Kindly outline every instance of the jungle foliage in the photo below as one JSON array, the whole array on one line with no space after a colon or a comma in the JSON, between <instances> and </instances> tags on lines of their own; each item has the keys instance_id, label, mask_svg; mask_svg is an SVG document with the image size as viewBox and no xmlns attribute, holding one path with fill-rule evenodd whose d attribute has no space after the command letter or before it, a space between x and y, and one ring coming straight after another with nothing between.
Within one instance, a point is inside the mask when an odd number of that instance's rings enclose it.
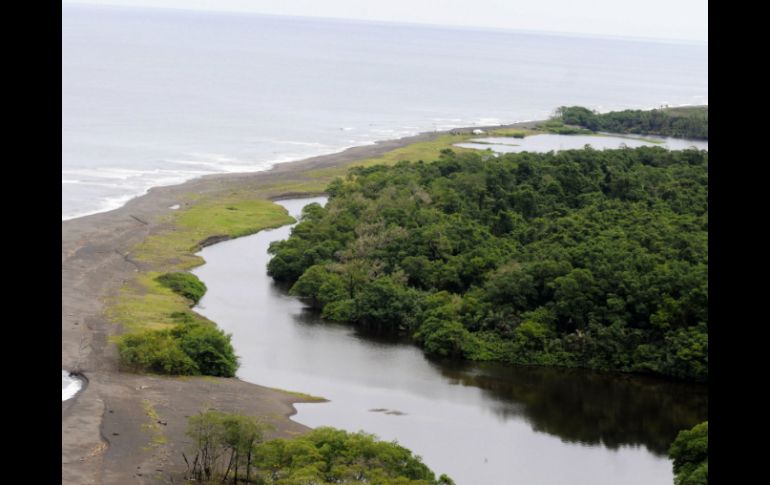
<instances>
[{"instance_id":1,"label":"jungle foliage","mask_svg":"<svg viewBox=\"0 0 770 485\"><path fill-rule=\"evenodd\" d=\"M268 272L274 279L291 284L291 291L320 309L324 318L389 332L404 332L434 356L541 365L552 365L657 374L705 383L708 375L708 152L695 150L670 151L657 147L598 151L587 149L542 154L524 153L493 156L474 153L458 154L446 149L437 161L353 168L346 177L330 183L327 207L308 205L289 239L271 244Z\"/></svg>"},{"instance_id":2,"label":"jungle foliage","mask_svg":"<svg viewBox=\"0 0 770 485\"><path fill-rule=\"evenodd\" d=\"M669 455L673 461L675 477L674 481L675 485L707 485L708 481L708 420L688 430L681 431L669 449Z\"/></svg>"}]
</instances>

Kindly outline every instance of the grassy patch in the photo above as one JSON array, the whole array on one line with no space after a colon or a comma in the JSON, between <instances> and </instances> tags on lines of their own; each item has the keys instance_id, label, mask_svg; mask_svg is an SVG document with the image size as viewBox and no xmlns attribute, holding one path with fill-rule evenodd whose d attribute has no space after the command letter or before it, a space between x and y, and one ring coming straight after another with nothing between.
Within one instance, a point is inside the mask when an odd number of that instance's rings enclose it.
<instances>
[{"instance_id":1,"label":"grassy patch","mask_svg":"<svg viewBox=\"0 0 770 485\"><path fill-rule=\"evenodd\" d=\"M305 401L310 402L328 402L328 399L321 397L311 395L304 393L277 388L269 388L271 389L300 398Z\"/></svg>"},{"instance_id":2,"label":"grassy patch","mask_svg":"<svg viewBox=\"0 0 770 485\"><path fill-rule=\"evenodd\" d=\"M112 340L126 344L125 338L157 337L152 349L163 347L156 343L172 344L175 337L162 338L148 332L167 331L180 328L179 324L188 324L209 326L213 323L199 315L189 311L190 301L196 302L203 294L205 287L192 274L181 272L203 263L202 259L194 254L200 247L200 243L210 237L224 236L233 238L253 233L266 228L278 227L294 221L283 207L268 200L254 198L253 194L230 193L228 197L221 199L206 199L200 197L188 207L169 216L160 230L135 248L130 255L143 266L166 271L143 271L138 273L134 279L125 283L116 296L107 302L107 316L113 322L122 325L127 334ZM206 331L196 327L196 332Z\"/></svg>"},{"instance_id":3,"label":"grassy patch","mask_svg":"<svg viewBox=\"0 0 770 485\"><path fill-rule=\"evenodd\" d=\"M121 324L127 331L136 331L148 329L154 330L170 327L178 323L172 315L179 312L189 311L189 301L185 298L159 283L156 278L161 273L153 272L146 272L138 275L134 281L128 282L123 286L114 300L108 303L108 309L107 314L111 321Z\"/></svg>"},{"instance_id":4,"label":"grassy patch","mask_svg":"<svg viewBox=\"0 0 770 485\"><path fill-rule=\"evenodd\" d=\"M338 176L344 176L349 168L357 166L392 165L402 160L417 161L433 161L439 157L441 150L450 148L456 152L473 151L473 150L453 146L454 144L464 142L479 136L470 134L447 134L439 136L432 140L417 142L387 152L379 156L362 159L351 163L346 166L315 170L307 172L307 176L316 179L325 179L329 181Z\"/></svg>"},{"instance_id":5,"label":"grassy patch","mask_svg":"<svg viewBox=\"0 0 770 485\"><path fill-rule=\"evenodd\" d=\"M200 249L200 243L210 237L216 236L239 237L255 233L263 229L278 227L294 221L284 208L268 200L240 197L235 194L225 199L203 200L167 218L167 228L149 237L132 252L132 256L138 261L162 268L185 270L202 264L202 260L194 254Z\"/></svg>"},{"instance_id":6,"label":"grassy patch","mask_svg":"<svg viewBox=\"0 0 770 485\"><path fill-rule=\"evenodd\" d=\"M542 134L542 131L529 129L507 128L498 129L492 130L488 133L488 136L509 137L519 138L523 138L531 135Z\"/></svg>"},{"instance_id":7,"label":"grassy patch","mask_svg":"<svg viewBox=\"0 0 770 485\"><path fill-rule=\"evenodd\" d=\"M253 199L249 200L203 201L170 216L164 229L152 235L134 249L131 255L134 259L148 266L169 271L183 271L202 264L203 260L195 254L203 240L213 236L237 237L253 233L263 229L282 226L294 221L284 208L268 200ZM188 311L190 301L155 279L163 274L159 271L147 271L138 273L135 279L124 284L116 297L108 303L107 313L112 322L121 324L130 331L164 328L177 323L171 314Z\"/></svg>"},{"instance_id":8,"label":"grassy patch","mask_svg":"<svg viewBox=\"0 0 770 485\"><path fill-rule=\"evenodd\" d=\"M546 132L554 134L569 135L591 135L595 133L588 129L573 125L566 124L559 120L550 120L537 125L537 128Z\"/></svg>"},{"instance_id":9,"label":"grassy patch","mask_svg":"<svg viewBox=\"0 0 770 485\"><path fill-rule=\"evenodd\" d=\"M143 409L148 418L148 422L143 424L142 423L142 428L148 430L152 435L151 441L147 447L142 447L143 451L153 451L154 449L167 443L168 439L163 433L159 423L160 421L160 417L150 401L145 398L142 402Z\"/></svg>"}]
</instances>

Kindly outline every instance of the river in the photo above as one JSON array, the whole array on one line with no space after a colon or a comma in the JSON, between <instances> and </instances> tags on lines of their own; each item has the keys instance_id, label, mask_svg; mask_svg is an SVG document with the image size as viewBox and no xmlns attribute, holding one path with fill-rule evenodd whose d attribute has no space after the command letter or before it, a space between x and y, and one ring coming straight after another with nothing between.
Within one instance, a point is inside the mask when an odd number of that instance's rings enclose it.
<instances>
[{"instance_id":1,"label":"river","mask_svg":"<svg viewBox=\"0 0 770 485\"><path fill-rule=\"evenodd\" d=\"M298 299L291 297L266 274L268 243L289 237L291 225L210 246L199 253L207 263L193 271L209 288L195 310L209 318L233 336L233 345L242 362L237 376L248 382L326 397L329 403L297 405L296 421L311 427L327 425L354 431L364 430L387 440L396 440L420 456L437 474L446 473L460 485L488 484L663 485L673 484L673 471L665 451L678 432L708 418L707 388L642 377L560 369L528 368L487 364L440 362L426 358L420 349L408 342L362 334L352 327L324 322ZM295 218L305 204L326 201L323 197L279 201Z\"/></svg>"}]
</instances>

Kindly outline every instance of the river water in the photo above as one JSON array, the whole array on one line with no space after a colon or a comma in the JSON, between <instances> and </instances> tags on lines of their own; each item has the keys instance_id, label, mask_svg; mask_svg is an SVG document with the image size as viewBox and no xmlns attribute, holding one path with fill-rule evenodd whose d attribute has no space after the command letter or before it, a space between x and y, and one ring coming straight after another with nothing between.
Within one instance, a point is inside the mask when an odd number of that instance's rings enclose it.
<instances>
[{"instance_id":1,"label":"river water","mask_svg":"<svg viewBox=\"0 0 770 485\"><path fill-rule=\"evenodd\" d=\"M488 484L561 484L612 485L621 484L670 485L673 480L672 465L664 453L678 431L707 419L707 387L673 383L661 380L574 370L525 368L498 365L431 361L411 343L362 334L351 327L327 323L273 282L266 273L268 243L289 237L290 225L204 248L200 254L207 262L193 272L207 284L208 291L195 309L233 335L233 344L242 361L237 377L255 383L329 398L329 403L297 405L296 421L311 427L327 425L354 431L365 430L387 440L394 440L416 452L436 473L448 473L459 485ZM280 201L295 218L307 202L325 203L324 197Z\"/></svg>"}]
</instances>

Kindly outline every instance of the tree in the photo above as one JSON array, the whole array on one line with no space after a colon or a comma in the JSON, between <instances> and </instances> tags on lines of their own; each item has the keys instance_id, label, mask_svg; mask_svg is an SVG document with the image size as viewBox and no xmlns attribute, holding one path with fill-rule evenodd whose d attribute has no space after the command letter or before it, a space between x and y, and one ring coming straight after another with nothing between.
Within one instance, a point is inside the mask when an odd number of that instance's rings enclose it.
<instances>
[{"instance_id":1,"label":"tree","mask_svg":"<svg viewBox=\"0 0 770 485\"><path fill-rule=\"evenodd\" d=\"M708 481L708 420L688 430L681 430L669 449L669 455L673 461L675 477L674 481L675 485L706 485Z\"/></svg>"}]
</instances>

